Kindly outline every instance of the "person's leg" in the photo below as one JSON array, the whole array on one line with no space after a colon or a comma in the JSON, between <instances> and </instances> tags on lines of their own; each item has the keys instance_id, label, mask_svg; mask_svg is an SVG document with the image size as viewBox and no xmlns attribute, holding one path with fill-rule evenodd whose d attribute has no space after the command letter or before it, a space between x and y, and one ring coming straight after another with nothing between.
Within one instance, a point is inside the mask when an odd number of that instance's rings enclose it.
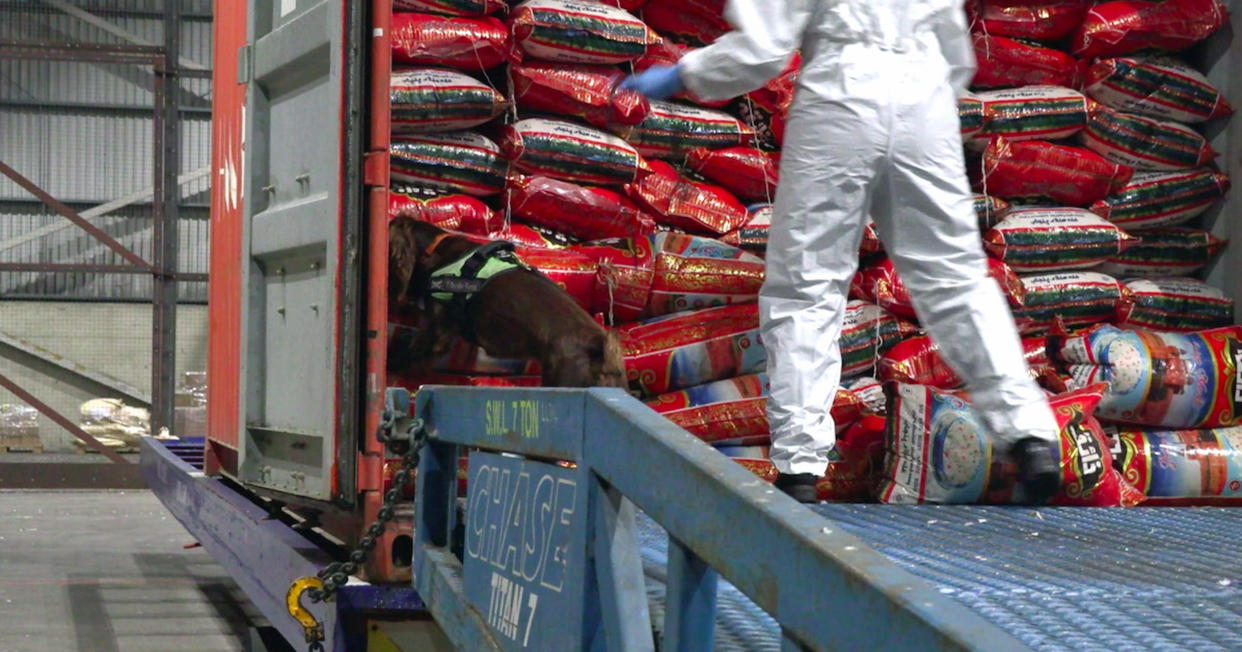
<instances>
[{"instance_id":1,"label":"person's leg","mask_svg":"<svg viewBox=\"0 0 1242 652\"><path fill-rule=\"evenodd\" d=\"M955 105L947 85L919 107L899 107L893 121L896 135L888 169L888 185L881 210L873 211L884 244L911 296L920 321L937 344L946 363L966 381L975 408L1003 452L1011 451L1022 470L1028 498L1037 503L1047 499L1056 487L1048 471L1056 471L1050 443L1057 441L1059 430L1045 394L1030 376L1012 314L998 284L989 276L964 166Z\"/></svg>"}]
</instances>

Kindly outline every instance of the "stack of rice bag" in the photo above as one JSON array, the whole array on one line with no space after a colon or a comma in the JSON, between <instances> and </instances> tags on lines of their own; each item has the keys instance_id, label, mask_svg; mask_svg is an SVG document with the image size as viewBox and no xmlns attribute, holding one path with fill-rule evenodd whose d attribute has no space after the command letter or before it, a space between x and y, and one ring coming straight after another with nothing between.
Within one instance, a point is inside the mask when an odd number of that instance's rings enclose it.
<instances>
[{"instance_id":1,"label":"stack of rice bag","mask_svg":"<svg viewBox=\"0 0 1242 652\"><path fill-rule=\"evenodd\" d=\"M621 333L632 391L661 413L767 479L775 476L767 457L765 354L758 329L757 299L787 112L801 59L762 89L730 102L705 102L687 93L663 103L615 88L628 73L667 63L727 32L723 0L398 0L393 22L391 215L404 213L477 238L514 240L525 260L558 281L582 306ZM1050 391L1062 422L1064 488L1058 504L1129 505L1159 494L1175 480L1152 471L1152 460L1173 464L1168 442L1192 440L1212 450L1231 449L1239 409L1223 407L1238 363L1229 359L1233 301L1195 278L1226 243L1208 232L1202 217L1230 187L1200 129L1233 113L1220 91L1177 57L1228 21L1219 0L1092 2L1088 0L968 0L979 68L972 93L959 102L962 134L989 271L1002 287L1018 320L1033 375ZM957 377L918 326L910 298L873 228L867 227L842 337L843 385L833 405L839 445L820 492L823 499L901 502L1009 502L1015 498L1014 470L996 454ZM496 360L461 341L435 363L435 375L392 379L407 384L537 385L539 370L533 361ZM1125 372L1091 351L1133 339L1168 342L1126 352ZM1184 415L1189 388L1217 397L1210 414ZM418 320L394 316L390 339L410 337ZM1154 384L1160 389L1136 399L1131 393ZM1117 390L1116 373L1134 382Z\"/></svg>"}]
</instances>

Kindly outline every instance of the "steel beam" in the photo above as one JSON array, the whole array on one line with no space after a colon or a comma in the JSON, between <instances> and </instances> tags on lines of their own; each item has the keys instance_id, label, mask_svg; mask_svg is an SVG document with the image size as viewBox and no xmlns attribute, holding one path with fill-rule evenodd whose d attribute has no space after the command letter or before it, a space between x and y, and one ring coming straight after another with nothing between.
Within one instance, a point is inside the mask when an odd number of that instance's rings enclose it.
<instances>
[{"instance_id":1,"label":"steel beam","mask_svg":"<svg viewBox=\"0 0 1242 652\"><path fill-rule=\"evenodd\" d=\"M165 3L163 61L155 67L154 161L153 170L154 206L153 232L153 288L151 412L152 433L163 427L173 429L176 385L176 317L178 282L179 218L180 118L175 90L179 89L178 62L180 47L180 2Z\"/></svg>"},{"instance_id":2,"label":"steel beam","mask_svg":"<svg viewBox=\"0 0 1242 652\"><path fill-rule=\"evenodd\" d=\"M114 397L124 399L130 404L142 407L149 407L151 400L149 394L129 384L106 374L91 370L43 348L4 332L0 332L0 357L8 359L57 381L65 383L89 395L99 397Z\"/></svg>"},{"instance_id":3,"label":"steel beam","mask_svg":"<svg viewBox=\"0 0 1242 652\"><path fill-rule=\"evenodd\" d=\"M24 59L70 61L115 64L153 65L162 58L162 47L117 46L33 39L0 39L0 59Z\"/></svg>"},{"instance_id":4,"label":"steel beam","mask_svg":"<svg viewBox=\"0 0 1242 652\"><path fill-rule=\"evenodd\" d=\"M89 446L118 464L131 464L131 462L112 450L84 431L76 424L26 391L6 376L0 373L0 385L18 397L18 399L35 409L62 427Z\"/></svg>"},{"instance_id":5,"label":"steel beam","mask_svg":"<svg viewBox=\"0 0 1242 652\"><path fill-rule=\"evenodd\" d=\"M43 0L43 3L112 35L138 46L149 47L159 47L159 44L152 42L94 14L79 7L60 0ZM208 71L208 67L186 57L178 56L175 61L181 68L192 70ZM178 7L177 26L179 31L180 15L180 10ZM169 10L165 9L165 19Z\"/></svg>"}]
</instances>

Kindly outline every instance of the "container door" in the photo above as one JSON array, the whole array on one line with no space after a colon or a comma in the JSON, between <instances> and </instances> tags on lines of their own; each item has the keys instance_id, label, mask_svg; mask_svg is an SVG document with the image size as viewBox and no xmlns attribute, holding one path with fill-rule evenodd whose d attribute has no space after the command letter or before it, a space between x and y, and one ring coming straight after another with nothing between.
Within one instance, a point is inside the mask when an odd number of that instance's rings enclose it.
<instances>
[{"instance_id":1,"label":"container door","mask_svg":"<svg viewBox=\"0 0 1242 652\"><path fill-rule=\"evenodd\" d=\"M359 286L361 209L362 45L362 3L339 0L249 0L248 44L240 56L239 76L248 83L245 119L243 268L242 369L239 477L246 485L314 501L329 501L348 507L355 501L355 468L359 415L359 319L364 313Z\"/></svg>"}]
</instances>

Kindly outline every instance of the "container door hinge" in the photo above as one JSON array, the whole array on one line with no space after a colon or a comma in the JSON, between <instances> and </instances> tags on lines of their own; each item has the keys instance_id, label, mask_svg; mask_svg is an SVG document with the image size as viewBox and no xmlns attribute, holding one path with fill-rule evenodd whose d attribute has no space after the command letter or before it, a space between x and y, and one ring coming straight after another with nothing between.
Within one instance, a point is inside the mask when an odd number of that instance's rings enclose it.
<instances>
[{"instance_id":1,"label":"container door hinge","mask_svg":"<svg viewBox=\"0 0 1242 652\"><path fill-rule=\"evenodd\" d=\"M250 82L252 78L252 62L251 55L252 49L250 45L244 45L239 48L238 55L237 84L246 84Z\"/></svg>"},{"instance_id":2,"label":"container door hinge","mask_svg":"<svg viewBox=\"0 0 1242 652\"><path fill-rule=\"evenodd\" d=\"M402 456L413 443L418 435L424 430L424 423L421 419L413 417L411 413L411 397L409 391L403 388L386 388L385 397L385 404L376 438L384 444L389 452Z\"/></svg>"}]
</instances>

